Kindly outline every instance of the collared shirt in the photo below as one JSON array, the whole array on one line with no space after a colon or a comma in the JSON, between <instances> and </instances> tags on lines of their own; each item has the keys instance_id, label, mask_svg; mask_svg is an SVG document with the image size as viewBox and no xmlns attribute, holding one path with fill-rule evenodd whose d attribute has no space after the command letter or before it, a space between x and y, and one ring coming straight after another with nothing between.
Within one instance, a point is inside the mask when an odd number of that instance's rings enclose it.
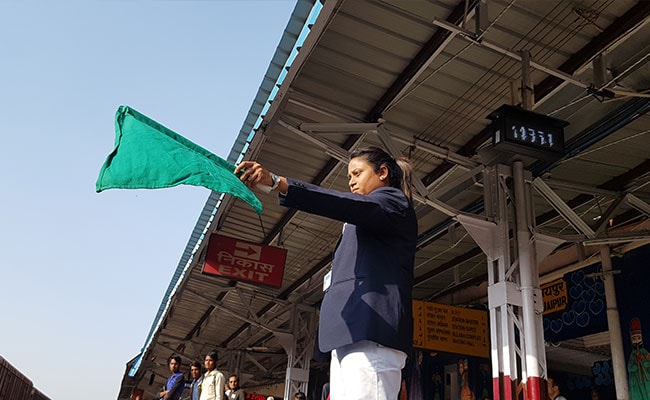
<instances>
[{"instance_id":1,"label":"collared shirt","mask_svg":"<svg viewBox=\"0 0 650 400\"><path fill-rule=\"evenodd\" d=\"M220 372L215 369L214 370L206 372L201 382L200 387L200 400L224 400L224 390L225 380L224 375Z\"/></svg>"}]
</instances>

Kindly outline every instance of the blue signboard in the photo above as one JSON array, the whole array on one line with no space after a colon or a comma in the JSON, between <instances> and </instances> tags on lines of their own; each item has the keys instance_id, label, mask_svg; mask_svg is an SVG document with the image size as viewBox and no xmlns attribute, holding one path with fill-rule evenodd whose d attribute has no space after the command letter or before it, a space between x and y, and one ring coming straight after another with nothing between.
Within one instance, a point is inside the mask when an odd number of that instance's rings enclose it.
<instances>
[{"instance_id":1,"label":"blue signboard","mask_svg":"<svg viewBox=\"0 0 650 400\"><path fill-rule=\"evenodd\" d=\"M604 285L598 274L602 265L598 263L566 274L561 278L541 286L545 308L543 317L544 337L546 342L558 342L564 340L571 339L607 330L606 305Z\"/></svg>"}]
</instances>

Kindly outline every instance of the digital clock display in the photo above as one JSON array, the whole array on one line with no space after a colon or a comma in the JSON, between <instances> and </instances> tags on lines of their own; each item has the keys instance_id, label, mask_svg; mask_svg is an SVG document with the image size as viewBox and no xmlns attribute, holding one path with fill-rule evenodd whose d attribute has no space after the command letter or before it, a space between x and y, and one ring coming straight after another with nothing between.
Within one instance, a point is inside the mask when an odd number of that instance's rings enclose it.
<instances>
[{"instance_id":1,"label":"digital clock display","mask_svg":"<svg viewBox=\"0 0 650 400\"><path fill-rule=\"evenodd\" d=\"M510 128L510 136L513 140L531 144L532 145L550 149L554 149L557 141L555 138L555 132L544 131L522 124L513 124Z\"/></svg>"},{"instance_id":2,"label":"digital clock display","mask_svg":"<svg viewBox=\"0 0 650 400\"><path fill-rule=\"evenodd\" d=\"M488 117L494 121L491 125L493 132L493 144L495 148L513 153L522 154L543 159L555 159L560 158L565 154L564 143L564 128L568 123L561 120L508 105L503 105Z\"/></svg>"}]
</instances>

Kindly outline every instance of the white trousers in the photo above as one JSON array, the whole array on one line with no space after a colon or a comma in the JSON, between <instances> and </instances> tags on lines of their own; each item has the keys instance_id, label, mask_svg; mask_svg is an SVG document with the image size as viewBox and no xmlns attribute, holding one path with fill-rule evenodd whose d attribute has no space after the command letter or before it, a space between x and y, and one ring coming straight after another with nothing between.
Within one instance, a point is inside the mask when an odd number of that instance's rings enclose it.
<instances>
[{"instance_id":1,"label":"white trousers","mask_svg":"<svg viewBox=\"0 0 650 400\"><path fill-rule=\"evenodd\" d=\"M383 346L371 341L361 341L333 350L330 367L330 400L397 400L401 382L401 371L405 364L407 356L404 352Z\"/></svg>"}]
</instances>

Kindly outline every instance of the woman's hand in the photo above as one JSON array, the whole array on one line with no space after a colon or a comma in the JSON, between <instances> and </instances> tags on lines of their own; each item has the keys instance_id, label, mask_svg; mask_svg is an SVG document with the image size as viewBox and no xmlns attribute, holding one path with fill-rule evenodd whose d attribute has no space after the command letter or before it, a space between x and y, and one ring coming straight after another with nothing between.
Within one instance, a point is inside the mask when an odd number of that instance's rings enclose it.
<instances>
[{"instance_id":1,"label":"woman's hand","mask_svg":"<svg viewBox=\"0 0 650 400\"><path fill-rule=\"evenodd\" d=\"M266 170L261 164L253 161L244 161L236 167L234 173L237 174L242 173L239 177L244 184L251 189L255 189L258 184L269 186L273 184L270 171Z\"/></svg>"},{"instance_id":2,"label":"woman's hand","mask_svg":"<svg viewBox=\"0 0 650 400\"><path fill-rule=\"evenodd\" d=\"M252 161L244 161L235 168L234 174L241 174L239 177L244 184L251 189L255 189L258 185L262 185L266 186L258 188L268 194L272 189L276 189L285 195L288 189L288 184L285 177L277 176L266 169L259 163ZM275 177L277 183L277 187L274 187L274 177Z\"/></svg>"}]
</instances>

